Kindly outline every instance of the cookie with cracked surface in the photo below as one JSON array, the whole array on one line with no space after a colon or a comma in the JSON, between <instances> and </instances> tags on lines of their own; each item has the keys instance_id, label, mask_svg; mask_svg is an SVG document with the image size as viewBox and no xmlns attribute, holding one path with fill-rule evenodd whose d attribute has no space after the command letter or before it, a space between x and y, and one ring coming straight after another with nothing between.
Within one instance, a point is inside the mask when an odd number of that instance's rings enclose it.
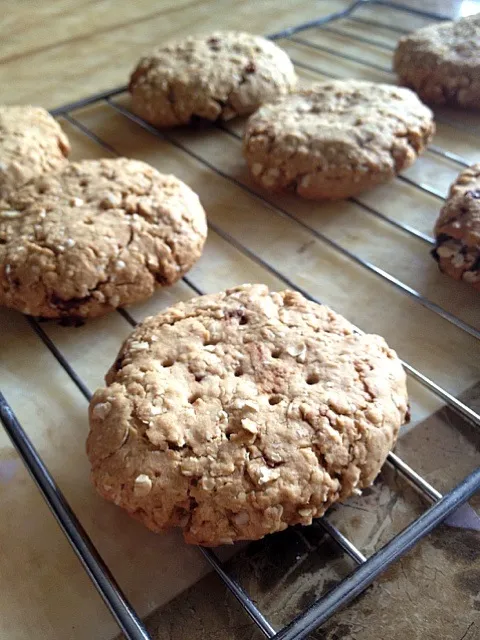
<instances>
[{"instance_id":1,"label":"cookie with cracked surface","mask_svg":"<svg viewBox=\"0 0 480 640\"><path fill-rule=\"evenodd\" d=\"M389 180L399 172L411 165L424 150L432 136L435 128L431 111L408 89L362 81L346 80L327 82L293 93L270 104L264 105L248 120L244 136L243 151L253 177L261 186L269 190L293 190L301 196L310 199L342 199Z\"/></svg>"},{"instance_id":2,"label":"cookie with cracked surface","mask_svg":"<svg viewBox=\"0 0 480 640\"><path fill-rule=\"evenodd\" d=\"M348 321L324 306L309 301L296 291L270 292L265 285L243 285L221 293L195 298L145 320L123 344L117 359L105 378L107 386L96 391L90 404L90 430L87 445L94 484L101 495L126 509L151 529L159 532L175 525L182 528L187 543L214 545L245 539L257 539L296 523L309 524L332 504L373 483L407 416L406 377L399 359L380 336L359 334Z\"/></svg>"},{"instance_id":3,"label":"cookie with cracked surface","mask_svg":"<svg viewBox=\"0 0 480 640\"><path fill-rule=\"evenodd\" d=\"M195 117L213 121L230 119L238 115L250 114L263 102L271 100L290 91L296 85L296 74L288 55L274 43L261 37L241 32L219 31L204 37L190 37L159 47L141 59L131 76L129 87L132 98L132 108L135 113L153 125L160 127L171 127L190 123Z\"/></svg>"},{"instance_id":4,"label":"cookie with cracked surface","mask_svg":"<svg viewBox=\"0 0 480 640\"><path fill-rule=\"evenodd\" d=\"M171 285L181 277L200 256L207 233L205 213L196 194L185 184L173 176L163 175L146 163L124 158L72 162L61 172L44 175L27 183L0 203L0 304L16 309L24 313L47 318L73 317L82 318L99 316L116 308L149 298L157 286Z\"/></svg>"},{"instance_id":5,"label":"cookie with cracked surface","mask_svg":"<svg viewBox=\"0 0 480 640\"><path fill-rule=\"evenodd\" d=\"M436 242L432 255L438 263L440 270L457 280L462 280L472 285L476 290L480 292L480 163L471 166L460 173L455 182L451 185L448 197L441 211L434 230Z\"/></svg>"},{"instance_id":6,"label":"cookie with cracked surface","mask_svg":"<svg viewBox=\"0 0 480 640\"><path fill-rule=\"evenodd\" d=\"M4 197L8 192L26 182L32 178L47 172L61 169L66 163L70 148L68 139L57 122L43 108L30 106L0 106L0 197Z\"/></svg>"},{"instance_id":7,"label":"cookie with cracked surface","mask_svg":"<svg viewBox=\"0 0 480 640\"><path fill-rule=\"evenodd\" d=\"M401 38L394 55L394 68L402 83L412 88L428 103L457 105L464 108L480 109L480 13L457 20L427 26Z\"/></svg>"}]
</instances>

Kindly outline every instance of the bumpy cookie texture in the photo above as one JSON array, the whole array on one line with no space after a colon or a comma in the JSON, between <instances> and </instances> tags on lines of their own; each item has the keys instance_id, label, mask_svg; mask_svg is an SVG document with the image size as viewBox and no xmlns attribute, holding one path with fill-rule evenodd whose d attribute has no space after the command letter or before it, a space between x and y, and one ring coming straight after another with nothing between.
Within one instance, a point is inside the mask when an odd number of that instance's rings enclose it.
<instances>
[{"instance_id":1,"label":"bumpy cookie texture","mask_svg":"<svg viewBox=\"0 0 480 640\"><path fill-rule=\"evenodd\" d=\"M66 164L70 146L67 138L56 121L43 108L30 106L0 106L0 197L4 197L8 192L26 182L32 178L47 172L61 169Z\"/></svg>"},{"instance_id":2,"label":"bumpy cookie texture","mask_svg":"<svg viewBox=\"0 0 480 640\"><path fill-rule=\"evenodd\" d=\"M244 539L256 539L294 524L310 524L313 518L321 516L330 505L371 484L395 442L397 433L407 414L406 376L396 355L379 336L358 334L346 319L290 290L272 294L265 285L246 285L179 304L154 317L147 318L126 341L106 378L107 386L95 392L90 407L90 432L87 444L93 481L99 493L126 510L156 532L175 526L181 527L187 542L205 545L216 545Z\"/></svg>"},{"instance_id":3,"label":"bumpy cookie texture","mask_svg":"<svg viewBox=\"0 0 480 640\"><path fill-rule=\"evenodd\" d=\"M273 103L262 106L248 121L245 132L243 150L253 177L260 185L269 190L292 190L305 198L316 199L335 199L346 198L392 178L395 174L411 165L424 150L435 130L431 111L408 89L360 81L348 80L327 82L296 92Z\"/></svg>"},{"instance_id":4,"label":"bumpy cookie texture","mask_svg":"<svg viewBox=\"0 0 480 640\"><path fill-rule=\"evenodd\" d=\"M433 257L437 260L441 271L458 280L462 280L472 285L476 290L480 291L480 164L476 164L463 171L452 185L446 202L441 211L434 230L437 244L432 252Z\"/></svg>"},{"instance_id":5,"label":"bumpy cookie texture","mask_svg":"<svg viewBox=\"0 0 480 640\"><path fill-rule=\"evenodd\" d=\"M200 256L207 233L205 214L197 196L190 188L173 176L163 175L145 163L123 158L72 162L63 171L32 180L0 204L0 303L28 314L49 318L98 316L121 306L148 298L158 286L170 285L180 278Z\"/></svg>"},{"instance_id":6,"label":"bumpy cookie texture","mask_svg":"<svg viewBox=\"0 0 480 640\"><path fill-rule=\"evenodd\" d=\"M228 120L238 115L250 114L263 102L271 100L291 90L296 85L296 75L292 64L287 54L272 42L260 37L240 32L219 31L205 37L191 37L162 46L142 58L131 76L129 88L132 95L132 107L136 114L158 127L170 127L189 123L196 117L214 121L218 119Z\"/></svg>"},{"instance_id":7,"label":"bumpy cookie texture","mask_svg":"<svg viewBox=\"0 0 480 640\"><path fill-rule=\"evenodd\" d=\"M394 55L394 68L403 83L412 88L427 102L439 104L450 104L468 108L480 109L480 13L457 21L431 25L401 38Z\"/></svg>"}]
</instances>

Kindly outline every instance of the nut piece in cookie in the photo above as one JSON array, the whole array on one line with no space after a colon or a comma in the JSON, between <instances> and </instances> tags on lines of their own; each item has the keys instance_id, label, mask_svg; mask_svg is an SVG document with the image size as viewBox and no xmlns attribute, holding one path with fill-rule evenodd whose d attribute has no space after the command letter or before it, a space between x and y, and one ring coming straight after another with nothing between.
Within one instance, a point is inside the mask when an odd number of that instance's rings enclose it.
<instances>
[{"instance_id":1,"label":"nut piece in cookie","mask_svg":"<svg viewBox=\"0 0 480 640\"><path fill-rule=\"evenodd\" d=\"M472 109L480 109L480 13L451 22L444 22L427 26L401 38L394 55L394 68L402 83L414 89L427 103L440 104L449 104Z\"/></svg>"},{"instance_id":2,"label":"nut piece in cookie","mask_svg":"<svg viewBox=\"0 0 480 640\"><path fill-rule=\"evenodd\" d=\"M273 99L290 91L296 85L296 75L292 64L287 54L271 41L247 33L228 31L218 31L210 35L190 37L161 46L143 57L131 75L129 87L132 97L132 109L139 116L157 127L171 127L189 123L196 118L211 120L228 120L238 115L250 114L262 103Z\"/></svg>"},{"instance_id":3,"label":"nut piece in cookie","mask_svg":"<svg viewBox=\"0 0 480 640\"><path fill-rule=\"evenodd\" d=\"M95 393L90 405L90 430L87 446L94 484L100 495L122 507L156 532L180 526L188 543L214 545L257 539L295 524L309 524L336 502L373 483L408 414L406 377L398 357L379 336L359 334L349 322L326 307L307 300L294 291L270 292L265 285L245 285L180 303L143 322L124 343L114 364L106 376L106 386Z\"/></svg>"},{"instance_id":4,"label":"nut piece in cookie","mask_svg":"<svg viewBox=\"0 0 480 640\"><path fill-rule=\"evenodd\" d=\"M473 286L476 290L480 292L480 164L475 164L461 172L455 182L451 185L449 195L440 213L434 229L436 244L431 254L438 263L440 270L457 280L462 280Z\"/></svg>"},{"instance_id":5,"label":"nut piece in cookie","mask_svg":"<svg viewBox=\"0 0 480 640\"><path fill-rule=\"evenodd\" d=\"M425 149L435 130L432 113L410 90L393 86L353 80L325 82L293 93L270 104L263 105L248 121L244 136L243 152L254 180L267 190L292 190L304 198L336 200L349 197L369 188L387 181L412 164Z\"/></svg>"},{"instance_id":6,"label":"nut piece in cookie","mask_svg":"<svg viewBox=\"0 0 480 640\"><path fill-rule=\"evenodd\" d=\"M185 184L173 176L163 175L146 163L124 158L89 160L69 164L61 171L44 175L27 183L0 202L0 304L31 315L49 318L75 317L84 318L102 315L116 308L149 298L158 286L171 285L184 275L200 256L207 233L205 213L196 194Z\"/></svg>"},{"instance_id":7,"label":"nut piece in cookie","mask_svg":"<svg viewBox=\"0 0 480 640\"><path fill-rule=\"evenodd\" d=\"M67 162L70 146L68 139L58 124L47 111L40 107L26 106L0 106L0 197L4 197L11 190L23 184L32 178L48 172L62 169Z\"/></svg>"}]
</instances>

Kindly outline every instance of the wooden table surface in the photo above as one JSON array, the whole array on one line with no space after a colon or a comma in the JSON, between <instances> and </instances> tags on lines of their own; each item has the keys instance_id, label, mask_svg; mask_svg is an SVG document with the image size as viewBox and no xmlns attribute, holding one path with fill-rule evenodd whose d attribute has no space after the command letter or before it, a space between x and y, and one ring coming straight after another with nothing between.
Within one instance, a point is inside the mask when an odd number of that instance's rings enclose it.
<instances>
[{"instance_id":1,"label":"wooden table surface","mask_svg":"<svg viewBox=\"0 0 480 640\"><path fill-rule=\"evenodd\" d=\"M229 122L230 134L213 126L193 130L177 129L160 138L142 129L104 102L72 113L77 123L59 118L72 143L72 159L95 158L113 153L82 133L81 127L87 127L117 153L147 161L164 173L173 172L198 192L211 224L204 254L189 276L194 286L209 293L243 282L264 282L275 289L285 288L284 276L369 331L383 334L401 356L454 394L460 395L480 381L480 345L476 340L382 278L364 262L395 276L422 296L479 329L480 316L470 288L441 275L429 254L429 240L443 195L461 166L429 151L401 177L360 196L357 202L310 203L290 195L271 195L261 192L250 180L240 153L242 120ZM119 2L112 0L3 0L0 4L0 102L41 104L49 109L126 83L137 58L148 48L169 38L219 28L233 28L268 34L349 6L346 0L139 0ZM208 569L196 549L185 547L178 532L156 536L93 493L84 448L87 425L85 398L21 315L0 309L0 386L82 523L141 615L151 612L198 579ZM0 639L108 640L117 628L58 528L6 436L0 428ZM283 39L280 43L300 65L297 69L302 82L318 81L330 74L382 82L395 82L390 60L400 29L411 30L426 23L424 19L396 11L393 30L387 23L393 16L384 6L361 8L362 17L388 25L381 27L348 20L342 22L343 35L322 28L303 32L307 45ZM435 419L435 429L420 427L443 403L410 378L409 387L413 418L399 445L403 457L441 491L446 491L480 463L470 437L462 436L448 418ZM40 326L91 390L98 386L131 327L115 313L76 329L45 323ZM474 625L479 619L455 581L458 567L453 563L437 585L435 614L428 601L404 617L415 626L404 629L406 638L475 638L463 635L466 624L441 615L454 607ZM376 484L382 501L395 506L397 516L380 518L370 499L371 518L342 524L362 549L372 551L415 515L407 498L398 495L398 488L381 480ZM438 110L436 144L473 162L478 159L480 117ZM183 281L129 310L136 320L195 294L191 284ZM475 4L430 0L421 7L453 16ZM406 587L395 583L393 590L402 599L407 588L417 589L418 601L428 589L418 587L416 573ZM380 614L403 611L403 604L384 599L378 603ZM170 635L160 614L157 637L187 639L181 630ZM443 562L441 552L429 546L424 555L432 565ZM188 637L211 639L189 623ZM251 251L264 259L270 268L252 258ZM128 106L128 96L119 96L119 102ZM360 256L364 263L351 259L349 252ZM238 246L232 246L224 234L233 237ZM222 629L215 638L230 638ZM368 633L354 638L371 640Z\"/></svg>"}]
</instances>

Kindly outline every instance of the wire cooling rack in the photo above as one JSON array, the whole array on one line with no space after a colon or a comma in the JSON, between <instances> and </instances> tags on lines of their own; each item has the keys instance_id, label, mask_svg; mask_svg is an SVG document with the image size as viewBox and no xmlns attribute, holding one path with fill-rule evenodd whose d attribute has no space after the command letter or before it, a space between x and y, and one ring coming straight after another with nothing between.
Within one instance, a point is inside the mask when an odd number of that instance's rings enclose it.
<instances>
[{"instance_id":1,"label":"wire cooling rack","mask_svg":"<svg viewBox=\"0 0 480 640\"><path fill-rule=\"evenodd\" d=\"M317 521L348 556L356 563L357 567L351 574L280 630L275 630L239 583L232 577L212 550L200 548L201 552L264 635L279 640L291 640L304 638L357 596L384 571L480 488L480 468L443 496L420 475L394 453L389 453L388 463L413 484L432 504L425 512L368 559L325 517ZM64 533L104 601L128 640L147 640L149 636L138 615L125 596L61 492L4 396L0 392L0 415L6 431ZM430 311L477 339L480 335L477 329L427 298L394 276L360 257L298 219L211 164L165 132L158 131L113 99L127 91L123 86L53 109L51 114L62 117L93 141L114 154L115 150L72 114L89 105L104 104L151 134L169 142L227 180L231 181L304 227L308 232L363 268L375 274ZM391 3L359 0L344 10L323 18L289 28L269 36L273 40L289 41L383 72L390 72L389 68L309 40L301 35L309 29L324 29L357 43L374 46L391 52L394 48L391 44L344 30L342 20L347 19L369 27L376 27L400 34L407 32L401 26L355 15L361 6L375 4L431 21L446 19L439 15ZM409 363L402 361L407 374L436 396L464 420L479 427L480 415ZM210 228L239 251L290 287L299 291L312 300L317 300L310 293L298 286L271 264L211 221ZM91 392L36 319L27 318L30 325L87 400L91 398ZM364 210L428 244L434 243L431 238L413 227L393 219L354 198ZM452 151L431 144L428 151L452 162L460 169L471 164ZM420 183L406 176L398 176L401 181L438 198L443 197L434 187ZM330 77L335 77L325 68L294 60L296 66ZM118 310L126 321L135 326L136 322L127 310ZM233 137L240 137L233 127L216 125ZM199 294L205 293L187 278L183 278L189 287Z\"/></svg>"}]
</instances>

